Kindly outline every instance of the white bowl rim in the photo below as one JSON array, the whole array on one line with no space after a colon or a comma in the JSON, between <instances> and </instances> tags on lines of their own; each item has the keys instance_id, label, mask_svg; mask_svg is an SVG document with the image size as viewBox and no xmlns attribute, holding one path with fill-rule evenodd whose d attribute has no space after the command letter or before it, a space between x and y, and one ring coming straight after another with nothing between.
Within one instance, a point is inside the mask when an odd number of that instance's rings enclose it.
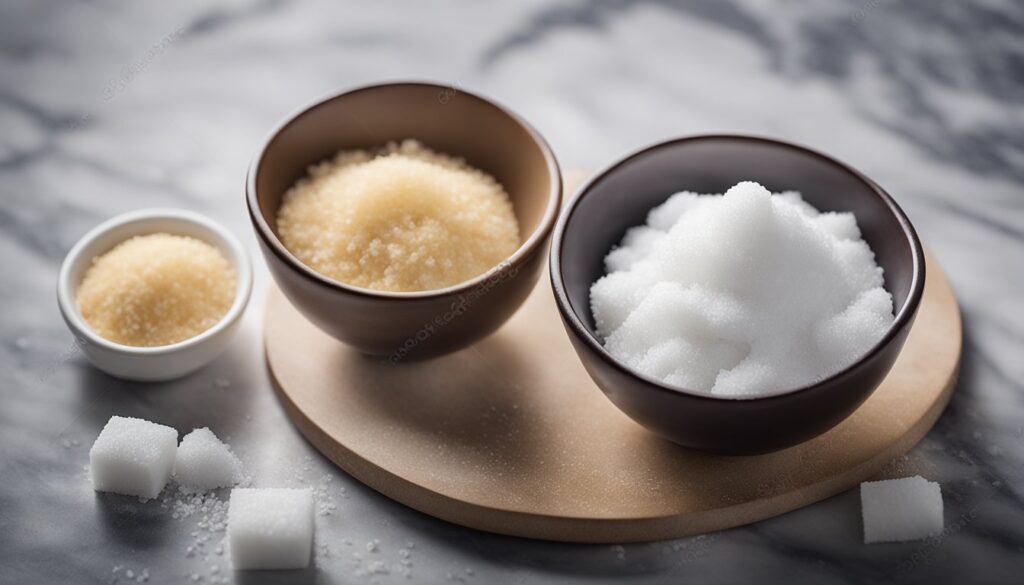
<instances>
[{"instance_id":1,"label":"white bowl rim","mask_svg":"<svg viewBox=\"0 0 1024 585\"><path fill-rule=\"evenodd\" d=\"M227 328L242 315L250 297L253 278L251 261L247 252L240 242L227 228L215 221L198 213L179 208L150 208L123 213L106 220L90 230L78 240L65 257L59 273L57 287L58 303L63 316L69 323L76 338L85 338L88 342L114 352L140 356L153 356L177 353L200 344ZM89 326L79 312L72 292L71 273L82 262L89 262L93 258L83 258L83 252L92 242L109 232L130 224L155 219L173 219L190 223L222 239L231 251L230 261L235 269L237 277L235 297L231 306L222 318L215 324L197 335L172 344L159 346L133 346L117 343L102 337Z\"/></svg>"}]
</instances>

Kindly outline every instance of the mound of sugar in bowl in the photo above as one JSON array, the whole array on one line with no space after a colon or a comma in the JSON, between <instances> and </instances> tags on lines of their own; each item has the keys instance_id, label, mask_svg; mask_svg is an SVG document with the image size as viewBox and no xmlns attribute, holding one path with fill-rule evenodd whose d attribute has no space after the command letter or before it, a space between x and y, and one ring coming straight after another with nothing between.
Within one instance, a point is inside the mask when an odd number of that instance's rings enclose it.
<instances>
[{"instance_id":1,"label":"mound of sugar in bowl","mask_svg":"<svg viewBox=\"0 0 1024 585\"><path fill-rule=\"evenodd\" d=\"M185 436L178 447L174 468L174 477L178 484L187 491L201 492L217 488L233 486L241 480L242 472L241 463L226 444L219 440L212 431L205 427L194 430Z\"/></svg>"},{"instance_id":2,"label":"mound of sugar in bowl","mask_svg":"<svg viewBox=\"0 0 1024 585\"><path fill-rule=\"evenodd\" d=\"M290 569L307 567L310 560L314 528L314 505L312 491L308 489L295 489L273 488L268 489L234 488L231 493L228 515L227 535L232 563L236 570L257 569Z\"/></svg>"},{"instance_id":3,"label":"mound of sugar in bowl","mask_svg":"<svg viewBox=\"0 0 1024 585\"><path fill-rule=\"evenodd\" d=\"M900 542L920 539L941 534L944 524L943 503L939 484L917 476L908 478L862 483L860 489L865 543Z\"/></svg>"},{"instance_id":4,"label":"mound of sugar in bowl","mask_svg":"<svg viewBox=\"0 0 1024 585\"><path fill-rule=\"evenodd\" d=\"M485 273L513 254L520 244L518 223L508 194L493 177L468 165L464 160L430 150L413 139L397 144L393 143L377 151L342 151L333 159L311 167L309 175L296 183L285 195L277 217L278 230L284 246L305 264L328 277L360 287L389 291L419 291L449 287Z\"/></svg>"},{"instance_id":5,"label":"mound of sugar in bowl","mask_svg":"<svg viewBox=\"0 0 1024 585\"><path fill-rule=\"evenodd\" d=\"M819 212L793 191L773 195L758 183L741 182L721 196L680 192L649 212L646 225L629 229L621 243L605 259L607 273L591 287L591 306L598 331L608 351L627 366L670 385L720 396L754 396L775 394L822 380L856 361L884 336L894 320L892 296L883 288L883 274L851 213Z\"/></svg>"},{"instance_id":6,"label":"mound of sugar in bowl","mask_svg":"<svg viewBox=\"0 0 1024 585\"><path fill-rule=\"evenodd\" d=\"M92 481L95 490L135 496L148 499L155 498L165 486L171 474L177 448L178 434L175 429L142 419L114 416L107 422L90 450L90 469Z\"/></svg>"},{"instance_id":7,"label":"mound of sugar in bowl","mask_svg":"<svg viewBox=\"0 0 1024 585\"><path fill-rule=\"evenodd\" d=\"M148 347L173 344L195 336L212 327L227 313L235 299L237 275L232 265L216 247L192 237L160 233L132 237L92 261L76 294L76 305L85 321L101 337L123 345Z\"/></svg>"}]
</instances>

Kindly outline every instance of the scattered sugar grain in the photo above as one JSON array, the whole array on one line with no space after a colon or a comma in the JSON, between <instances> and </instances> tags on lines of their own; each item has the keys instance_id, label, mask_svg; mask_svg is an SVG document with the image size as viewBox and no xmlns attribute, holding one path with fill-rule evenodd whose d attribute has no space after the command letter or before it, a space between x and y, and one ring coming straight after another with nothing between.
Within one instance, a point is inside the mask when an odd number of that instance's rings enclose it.
<instances>
[{"instance_id":1,"label":"scattered sugar grain","mask_svg":"<svg viewBox=\"0 0 1024 585\"><path fill-rule=\"evenodd\" d=\"M356 286L385 291L423 291L451 286L483 274L510 256L519 246L519 228L508 194L492 176L472 167L463 160L435 152L411 139L398 144L392 142L379 151L344 151L314 167L286 193L276 219L283 244L304 263L328 277Z\"/></svg>"},{"instance_id":2,"label":"scattered sugar grain","mask_svg":"<svg viewBox=\"0 0 1024 585\"><path fill-rule=\"evenodd\" d=\"M144 583L149 581L150 577L150 573L148 568L144 568L138 571L128 569L123 565L115 565L112 570L112 576L110 583L118 583L124 580L131 581L138 583Z\"/></svg>"},{"instance_id":3,"label":"scattered sugar grain","mask_svg":"<svg viewBox=\"0 0 1024 585\"><path fill-rule=\"evenodd\" d=\"M609 352L627 366L672 385L721 396L769 395L821 380L852 363L882 338L893 322L893 297L883 288L883 274L851 213L818 212L793 191L774 195L755 182L741 182L721 196L680 192L649 212L646 224L630 229L621 242L605 259L607 273L591 287L591 306L597 327Z\"/></svg>"},{"instance_id":4,"label":"scattered sugar grain","mask_svg":"<svg viewBox=\"0 0 1024 585\"><path fill-rule=\"evenodd\" d=\"M919 476L907 478L861 483L860 490L865 543L902 542L921 539L940 534L944 528L943 503L940 486Z\"/></svg>"},{"instance_id":5,"label":"scattered sugar grain","mask_svg":"<svg viewBox=\"0 0 1024 585\"><path fill-rule=\"evenodd\" d=\"M190 338L210 328L224 316L234 301L237 276L229 261L214 246L191 237L157 233L130 238L94 260L78 289L75 303L84 320L101 337L125 345L146 347L168 345Z\"/></svg>"},{"instance_id":6,"label":"scattered sugar grain","mask_svg":"<svg viewBox=\"0 0 1024 585\"><path fill-rule=\"evenodd\" d=\"M625 558L626 553L625 548L621 545L613 545L609 548L615 555L617 559L621 560Z\"/></svg>"},{"instance_id":7,"label":"scattered sugar grain","mask_svg":"<svg viewBox=\"0 0 1024 585\"><path fill-rule=\"evenodd\" d=\"M330 487L333 481L333 477L329 474L323 474L316 485L311 488L316 502L317 514L320 516L330 516L337 508L337 504L331 491Z\"/></svg>"}]
</instances>

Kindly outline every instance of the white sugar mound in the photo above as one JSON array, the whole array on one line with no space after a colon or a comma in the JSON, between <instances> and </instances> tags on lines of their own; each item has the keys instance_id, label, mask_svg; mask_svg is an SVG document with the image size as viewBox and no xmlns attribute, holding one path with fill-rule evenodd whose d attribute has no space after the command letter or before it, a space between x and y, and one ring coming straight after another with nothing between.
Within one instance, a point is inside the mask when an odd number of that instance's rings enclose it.
<instances>
[{"instance_id":1,"label":"white sugar mound","mask_svg":"<svg viewBox=\"0 0 1024 585\"><path fill-rule=\"evenodd\" d=\"M794 191L773 195L756 182L740 182L721 196L680 192L649 212L646 225L629 229L620 245L605 257L607 274L591 287L591 306L598 330L609 353L629 367L672 385L722 396L772 395L821 380L855 362L885 335L894 320L892 296L883 288L883 272L862 236L852 213L819 212Z\"/></svg>"},{"instance_id":2,"label":"white sugar mound","mask_svg":"<svg viewBox=\"0 0 1024 585\"><path fill-rule=\"evenodd\" d=\"M906 478L862 483L860 488L864 531L864 540L866 544L884 542L904 542L938 535L943 531L944 523L943 504L940 485L917 476Z\"/></svg>"},{"instance_id":3,"label":"white sugar mound","mask_svg":"<svg viewBox=\"0 0 1024 585\"><path fill-rule=\"evenodd\" d=\"M242 479L242 464L226 444L219 440L211 430L206 427L194 430L185 436L178 447L174 467L174 477L178 484L187 490L200 491L233 486Z\"/></svg>"}]
</instances>

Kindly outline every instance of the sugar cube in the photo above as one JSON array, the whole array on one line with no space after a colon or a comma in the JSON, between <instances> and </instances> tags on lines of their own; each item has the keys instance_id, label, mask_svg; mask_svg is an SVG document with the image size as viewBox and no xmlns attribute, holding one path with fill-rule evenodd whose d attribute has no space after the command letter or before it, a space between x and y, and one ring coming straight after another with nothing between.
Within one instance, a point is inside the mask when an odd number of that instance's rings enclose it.
<instances>
[{"instance_id":1,"label":"sugar cube","mask_svg":"<svg viewBox=\"0 0 1024 585\"><path fill-rule=\"evenodd\" d=\"M943 529L943 503L939 484L917 476L907 478L861 483L861 498L865 543L898 542L920 539L940 534Z\"/></svg>"},{"instance_id":2,"label":"sugar cube","mask_svg":"<svg viewBox=\"0 0 1024 585\"><path fill-rule=\"evenodd\" d=\"M104 427L90 450L90 467L93 486L95 490L149 498L155 498L166 484L171 474L177 448L178 433L175 429L137 418L113 416Z\"/></svg>"},{"instance_id":3,"label":"sugar cube","mask_svg":"<svg viewBox=\"0 0 1024 585\"><path fill-rule=\"evenodd\" d=\"M185 436L178 448L174 468L174 475L177 482L183 487L189 490L202 491L235 485L242 477L241 463L226 444L220 441L208 427L193 430Z\"/></svg>"},{"instance_id":4,"label":"sugar cube","mask_svg":"<svg viewBox=\"0 0 1024 585\"><path fill-rule=\"evenodd\" d=\"M232 490L229 507L227 534L234 569L278 569L301 568L308 566L311 554L314 526L314 508L312 491L308 489L294 489L274 488L268 489L236 488Z\"/></svg>"}]
</instances>

